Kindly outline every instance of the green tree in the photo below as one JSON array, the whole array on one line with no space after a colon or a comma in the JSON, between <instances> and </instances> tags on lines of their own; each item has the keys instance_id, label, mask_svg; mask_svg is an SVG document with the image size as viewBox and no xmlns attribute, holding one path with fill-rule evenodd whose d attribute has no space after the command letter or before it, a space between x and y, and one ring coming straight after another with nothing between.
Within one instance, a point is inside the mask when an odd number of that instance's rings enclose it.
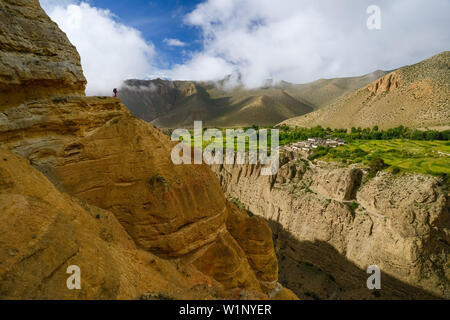
<instances>
[{"instance_id":1,"label":"green tree","mask_svg":"<svg viewBox=\"0 0 450 320\"><path fill-rule=\"evenodd\" d=\"M375 157L376 158L372 158L369 163L369 176L371 177L375 177L379 171L380 171L386 168L387 166L384 161L383 159Z\"/></svg>"}]
</instances>

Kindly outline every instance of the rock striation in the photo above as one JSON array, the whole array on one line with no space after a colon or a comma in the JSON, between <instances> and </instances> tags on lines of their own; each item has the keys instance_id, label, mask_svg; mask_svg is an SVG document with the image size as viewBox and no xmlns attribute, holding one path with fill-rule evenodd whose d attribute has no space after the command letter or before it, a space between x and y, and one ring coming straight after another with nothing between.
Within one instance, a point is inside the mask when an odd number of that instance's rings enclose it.
<instances>
[{"instance_id":1,"label":"rock striation","mask_svg":"<svg viewBox=\"0 0 450 320\"><path fill-rule=\"evenodd\" d=\"M191 267L163 260L148 252L138 248L132 239L112 213L90 205L86 202L61 192L40 172L31 166L28 160L12 152L0 149L0 295L1 299L138 299L143 293L154 292L162 296L181 299L213 299L215 295L223 294L223 286ZM66 271L70 265L77 265L81 271L81 290L67 290L66 281L69 276Z\"/></svg>"},{"instance_id":2,"label":"rock striation","mask_svg":"<svg viewBox=\"0 0 450 320\"><path fill-rule=\"evenodd\" d=\"M85 81L79 62L79 55L64 35L42 10L37 0L9 0L1 2L0 27L0 179L0 299L150 299L166 298L177 299L213 299L222 298L245 299L296 299L295 295L278 284L278 266L270 230L263 219L249 217L227 201L213 172L206 166L175 166L171 160L172 141L152 126L132 116L127 108L116 98L84 96ZM71 291L66 288L67 268L75 264L82 269L83 290Z\"/></svg>"},{"instance_id":3,"label":"rock striation","mask_svg":"<svg viewBox=\"0 0 450 320\"><path fill-rule=\"evenodd\" d=\"M84 94L86 80L82 71L79 55L75 48L69 41L66 36L41 8L38 1L28 1L2 0L0 6L0 112L7 107L17 105L25 101L57 95L78 94Z\"/></svg>"}]
</instances>

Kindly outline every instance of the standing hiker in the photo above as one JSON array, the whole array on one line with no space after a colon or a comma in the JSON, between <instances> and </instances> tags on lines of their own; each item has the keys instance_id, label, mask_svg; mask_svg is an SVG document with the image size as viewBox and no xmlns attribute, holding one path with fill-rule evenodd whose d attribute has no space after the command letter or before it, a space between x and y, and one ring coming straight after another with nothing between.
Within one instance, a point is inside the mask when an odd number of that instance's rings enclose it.
<instances>
[{"instance_id":1,"label":"standing hiker","mask_svg":"<svg viewBox=\"0 0 450 320\"><path fill-rule=\"evenodd\" d=\"M115 87L113 90L114 96L115 97L117 97L118 91Z\"/></svg>"}]
</instances>

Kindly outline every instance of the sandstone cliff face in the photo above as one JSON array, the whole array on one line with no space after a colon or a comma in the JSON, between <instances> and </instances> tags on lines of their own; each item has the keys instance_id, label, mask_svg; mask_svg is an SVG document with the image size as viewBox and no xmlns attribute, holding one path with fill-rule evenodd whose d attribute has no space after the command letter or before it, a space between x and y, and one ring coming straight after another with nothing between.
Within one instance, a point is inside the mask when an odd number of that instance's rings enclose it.
<instances>
[{"instance_id":1,"label":"sandstone cliff face","mask_svg":"<svg viewBox=\"0 0 450 320\"><path fill-rule=\"evenodd\" d=\"M269 293L277 287L277 262L269 229L265 222L249 218L227 203L216 178L209 168L201 166L177 167L170 160L171 142L161 133L147 124L132 117L127 109L116 99L68 97L61 101L42 101L26 104L7 110L0 122L0 140L1 146L23 156L50 179L59 190L87 203L112 212L139 248L165 258L176 258L181 264L200 271L218 281L225 290L240 288L252 292ZM251 241L254 234L261 248L248 246L247 241ZM14 225L8 225L5 220L5 227L15 230ZM78 257L87 266L90 262ZM58 277L65 275L61 268ZM36 198L45 199L44 193ZM234 223L238 218L243 224ZM85 297L95 298L94 294ZM56 247L56 255L60 254Z\"/></svg>"},{"instance_id":2,"label":"sandstone cliff face","mask_svg":"<svg viewBox=\"0 0 450 320\"><path fill-rule=\"evenodd\" d=\"M301 159L288 160L282 167L277 177L260 176L260 168L253 166L214 166L215 170L228 197L238 199L250 212L270 220L275 234L277 252L280 260L280 277L282 284L290 288L301 298L339 299L348 298L382 298L413 299L439 297L450 298L449 237L450 231L448 190L441 186L437 178L409 174L394 176L388 173L380 173L375 179L367 180L364 170L320 162L314 163ZM372 292L366 288L367 268L371 265L378 265L382 271L382 291Z\"/></svg>"},{"instance_id":3,"label":"sandstone cliff face","mask_svg":"<svg viewBox=\"0 0 450 320\"><path fill-rule=\"evenodd\" d=\"M223 286L189 266L166 261L138 248L112 213L90 205L85 202L58 191L44 175L29 165L29 161L11 152L0 149L0 298L8 299L136 299L145 293L153 292L167 297L183 299L196 298L213 298L223 294ZM67 266L76 265L81 268L82 290L67 290L66 281L69 276L66 272Z\"/></svg>"},{"instance_id":4,"label":"sandstone cliff face","mask_svg":"<svg viewBox=\"0 0 450 320\"><path fill-rule=\"evenodd\" d=\"M14 56L15 66L3 62L1 67L12 75L2 88L5 97L20 97L14 100L0 100L5 107L0 114L0 152L4 158L0 172L0 205L2 212L0 247L0 298L48 298L129 299L168 296L172 298L295 298L294 294L280 287L277 281L277 263L270 231L264 220L252 219L227 202L215 176L207 166L175 166L170 159L172 144L168 138L150 125L133 117L119 99L102 97L85 97L81 95L85 82L79 67L79 56L65 37L45 15L36 0L8 1L2 4L15 20L18 36L24 44L30 36L30 51L9 45L9 20L1 20L0 58ZM65 286L67 265L80 265L84 276L85 289L70 293ZM37 35L19 33L39 21L40 49L49 55L34 52L33 41ZM39 63L29 63L30 56ZM246 239L256 242L248 246Z\"/></svg>"},{"instance_id":5,"label":"sandstone cliff face","mask_svg":"<svg viewBox=\"0 0 450 320\"><path fill-rule=\"evenodd\" d=\"M50 96L70 94L84 94L86 81L83 75L79 56L73 45L69 42L66 36L46 14L41 8L38 1L20 0L2 0L0 4L0 112L10 105L17 105L23 102Z\"/></svg>"},{"instance_id":6,"label":"sandstone cliff face","mask_svg":"<svg viewBox=\"0 0 450 320\"><path fill-rule=\"evenodd\" d=\"M167 137L146 123L133 117L118 99L69 97L61 100L28 103L6 110L0 124L0 142L2 146L26 158L52 181L60 190L98 207L113 212L137 245L144 250L169 258L181 258L198 265L200 269L220 280L227 289L238 287L261 291L261 286L248 261L244 252L227 230L226 224L230 209L214 174L205 166L174 166L170 157L172 144ZM272 264L276 264L270 234L263 241L272 246Z\"/></svg>"}]
</instances>

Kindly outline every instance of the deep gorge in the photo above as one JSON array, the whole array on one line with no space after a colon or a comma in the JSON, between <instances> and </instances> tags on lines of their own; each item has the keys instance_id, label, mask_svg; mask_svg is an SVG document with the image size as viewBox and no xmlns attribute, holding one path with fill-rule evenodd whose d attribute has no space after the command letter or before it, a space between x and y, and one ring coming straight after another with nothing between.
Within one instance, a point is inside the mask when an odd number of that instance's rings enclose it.
<instances>
[{"instance_id":1,"label":"deep gorge","mask_svg":"<svg viewBox=\"0 0 450 320\"><path fill-rule=\"evenodd\" d=\"M380 172L375 178L369 179L366 169L353 166L289 157L283 161L277 177L265 177L260 175L261 167L248 165L229 165L213 166L215 171L228 198L234 200L251 213L265 218L271 226L280 267L280 281L303 299L411 299L448 298L450 293L448 280L449 224L448 212L449 204L448 192L440 179L417 174L404 174L396 176L387 172ZM366 270L369 265L378 265L382 271L382 291L369 291L366 286L367 275Z\"/></svg>"}]
</instances>

